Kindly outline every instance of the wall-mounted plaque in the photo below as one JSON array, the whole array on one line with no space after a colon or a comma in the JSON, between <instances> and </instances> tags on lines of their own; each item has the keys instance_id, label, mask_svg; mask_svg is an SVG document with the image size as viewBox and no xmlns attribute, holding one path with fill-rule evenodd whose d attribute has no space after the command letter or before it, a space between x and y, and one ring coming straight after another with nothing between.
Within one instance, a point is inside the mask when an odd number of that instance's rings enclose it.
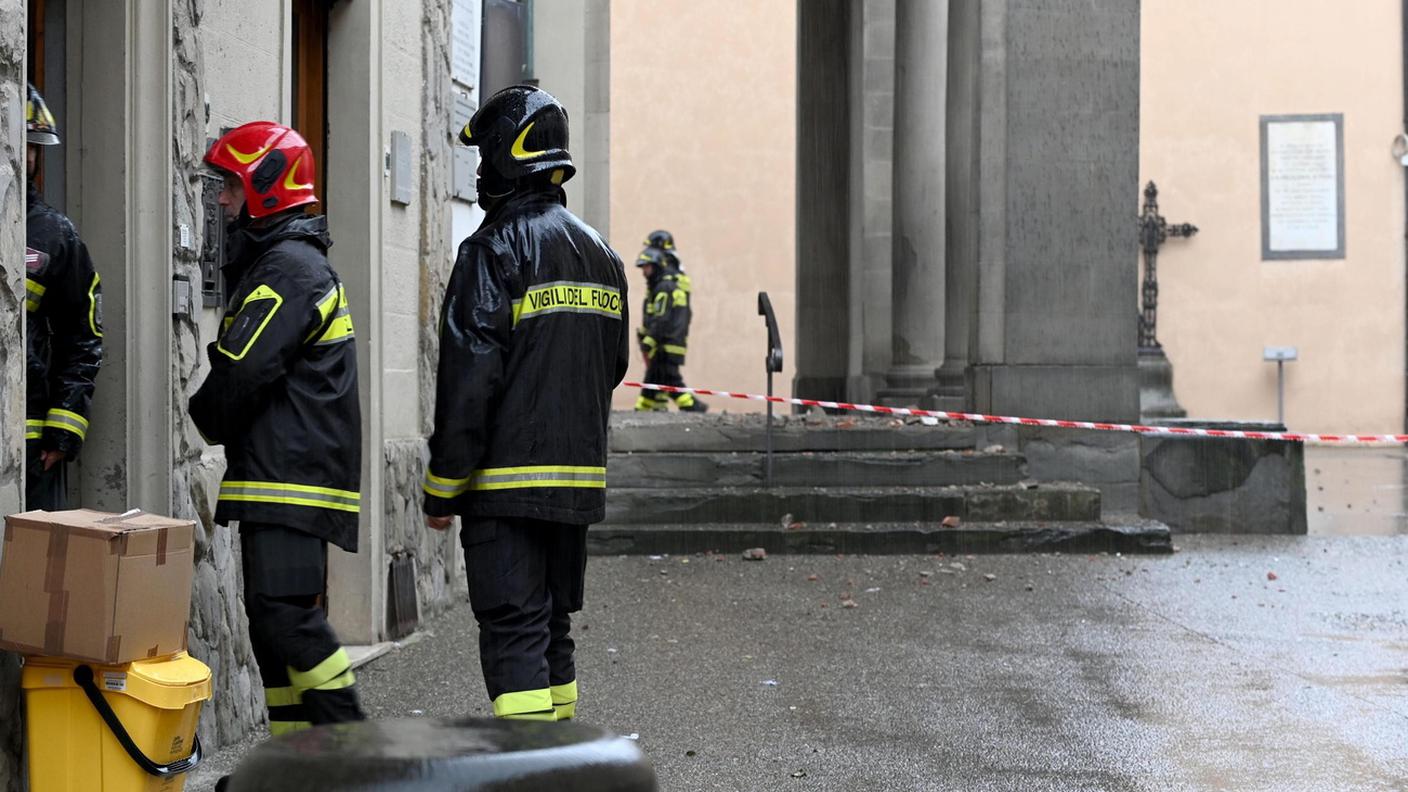
<instances>
[{"instance_id":1,"label":"wall-mounted plaque","mask_svg":"<svg viewBox=\"0 0 1408 792\"><path fill-rule=\"evenodd\" d=\"M1345 225L1343 115L1339 114L1262 116L1260 123L1262 260L1287 259L1341 259L1345 257Z\"/></svg>"}]
</instances>

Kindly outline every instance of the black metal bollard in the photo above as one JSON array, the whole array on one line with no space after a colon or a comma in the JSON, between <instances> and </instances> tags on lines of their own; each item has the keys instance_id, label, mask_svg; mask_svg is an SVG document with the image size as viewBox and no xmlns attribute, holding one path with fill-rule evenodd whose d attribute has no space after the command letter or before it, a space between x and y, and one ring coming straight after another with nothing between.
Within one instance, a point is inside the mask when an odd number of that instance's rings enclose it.
<instances>
[{"instance_id":1,"label":"black metal bollard","mask_svg":"<svg viewBox=\"0 0 1408 792\"><path fill-rule=\"evenodd\" d=\"M521 792L562 789L583 792L655 792L658 788L653 767L633 742L585 724L486 719L443 720L405 719L328 725L271 740L255 749L239 766L229 781L228 792L371 792Z\"/></svg>"}]
</instances>

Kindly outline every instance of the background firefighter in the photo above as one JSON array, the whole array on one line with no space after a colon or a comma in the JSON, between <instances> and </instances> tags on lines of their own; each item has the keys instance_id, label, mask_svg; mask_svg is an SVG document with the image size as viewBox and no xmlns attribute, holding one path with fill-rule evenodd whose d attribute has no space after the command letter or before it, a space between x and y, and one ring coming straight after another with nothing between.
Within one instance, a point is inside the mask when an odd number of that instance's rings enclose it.
<instances>
[{"instance_id":1,"label":"background firefighter","mask_svg":"<svg viewBox=\"0 0 1408 792\"><path fill-rule=\"evenodd\" d=\"M636 266L642 270L647 282L647 292L643 308L642 326L637 331L638 346L646 364L644 381L651 384L685 387L685 383L680 370L685 363L689 327L692 315L690 278L682 272L672 236L667 231L654 231L647 237L645 248L637 258ZM669 394L646 387L637 399L636 411L659 411L668 409L668 403L672 398L680 410L690 412L707 412L707 404L690 393Z\"/></svg>"},{"instance_id":2,"label":"background firefighter","mask_svg":"<svg viewBox=\"0 0 1408 792\"><path fill-rule=\"evenodd\" d=\"M30 509L60 510L66 507L66 463L76 457L86 437L95 379L102 362L102 288L87 249L70 220L43 201L34 182L38 169L38 147L60 144L56 122L39 92L30 84L26 104L27 204L25 265L27 350L26 465L26 503Z\"/></svg>"},{"instance_id":3,"label":"background firefighter","mask_svg":"<svg viewBox=\"0 0 1408 792\"><path fill-rule=\"evenodd\" d=\"M629 358L625 272L620 260L595 231L568 211L562 184L576 173L568 151L568 117L556 98L537 88L517 85L494 94L460 132L460 142L480 149L479 196L487 214L480 228L461 244L442 308L435 422L424 485L427 525L440 531L450 527L454 513L466 517L462 529L471 606L478 624L482 670L496 717L548 720L574 718L578 695L570 614L582 609L587 525L604 519L607 424L613 388L624 378Z\"/></svg>"},{"instance_id":4,"label":"background firefighter","mask_svg":"<svg viewBox=\"0 0 1408 792\"><path fill-rule=\"evenodd\" d=\"M216 142L204 159L225 176L220 201L230 222L224 274L232 289L220 336L208 349L211 371L189 404L193 420L209 442L226 446L227 470L220 491L215 519L221 525L239 521L251 642L265 690L271 733L275 736L312 725L362 719L353 672L319 602L325 590L327 542L351 552L357 551L361 444L356 355L347 295L325 254L331 243L325 217L306 212L315 203L313 153L298 132L272 122L254 122L235 129Z\"/></svg>"}]
</instances>

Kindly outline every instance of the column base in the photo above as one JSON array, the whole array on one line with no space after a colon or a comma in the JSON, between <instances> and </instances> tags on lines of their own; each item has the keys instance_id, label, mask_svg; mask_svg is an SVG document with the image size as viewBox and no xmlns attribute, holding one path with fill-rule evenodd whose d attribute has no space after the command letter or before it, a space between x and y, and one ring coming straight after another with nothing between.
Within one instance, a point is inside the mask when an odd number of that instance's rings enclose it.
<instances>
[{"instance_id":1,"label":"column base","mask_svg":"<svg viewBox=\"0 0 1408 792\"><path fill-rule=\"evenodd\" d=\"M974 365L968 370L974 412L1012 416L1126 423L1137 420L1139 405L1138 373L1136 365Z\"/></svg>"},{"instance_id":2,"label":"column base","mask_svg":"<svg viewBox=\"0 0 1408 792\"><path fill-rule=\"evenodd\" d=\"M1173 371L1171 363L1161 347L1154 348L1140 348L1138 356L1138 373L1140 412L1141 420L1180 418L1186 417L1187 413L1177 402L1173 389Z\"/></svg>"}]
</instances>

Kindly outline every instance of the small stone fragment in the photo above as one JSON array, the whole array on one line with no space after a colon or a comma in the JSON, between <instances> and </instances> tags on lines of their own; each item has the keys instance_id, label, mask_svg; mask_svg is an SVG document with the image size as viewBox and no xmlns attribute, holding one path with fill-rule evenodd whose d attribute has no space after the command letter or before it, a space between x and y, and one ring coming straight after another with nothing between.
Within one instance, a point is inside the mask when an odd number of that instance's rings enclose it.
<instances>
[{"instance_id":1,"label":"small stone fragment","mask_svg":"<svg viewBox=\"0 0 1408 792\"><path fill-rule=\"evenodd\" d=\"M1278 580L1278 575L1273 571L1267 571L1267 581L1274 581Z\"/></svg>"},{"instance_id":2,"label":"small stone fragment","mask_svg":"<svg viewBox=\"0 0 1408 792\"><path fill-rule=\"evenodd\" d=\"M805 778L807 774L804 769L800 769L790 775L793 778Z\"/></svg>"},{"instance_id":3,"label":"small stone fragment","mask_svg":"<svg viewBox=\"0 0 1408 792\"><path fill-rule=\"evenodd\" d=\"M933 573L927 570L922 570L918 573L921 577L926 578L931 577Z\"/></svg>"},{"instance_id":4,"label":"small stone fragment","mask_svg":"<svg viewBox=\"0 0 1408 792\"><path fill-rule=\"evenodd\" d=\"M986 581L991 582L996 580L996 575L991 573L987 573L982 576Z\"/></svg>"},{"instance_id":5,"label":"small stone fragment","mask_svg":"<svg viewBox=\"0 0 1408 792\"><path fill-rule=\"evenodd\" d=\"M960 572L968 571L966 565L961 562L951 562L949 565L950 569Z\"/></svg>"},{"instance_id":6,"label":"small stone fragment","mask_svg":"<svg viewBox=\"0 0 1408 792\"><path fill-rule=\"evenodd\" d=\"M942 526L946 528L958 528L961 524L961 519L957 516L950 515L945 517L942 521Z\"/></svg>"},{"instance_id":7,"label":"small stone fragment","mask_svg":"<svg viewBox=\"0 0 1408 792\"><path fill-rule=\"evenodd\" d=\"M1006 452L1004 446L997 444L987 446L983 450L984 453L993 454L998 454Z\"/></svg>"},{"instance_id":8,"label":"small stone fragment","mask_svg":"<svg viewBox=\"0 0 1408 792\"><path fill-rule=\"evenodd\" d=\"M767 559L767 554L765 549L760 547L755 548L750 548L745 550L742 555L744 560L760 561Z\"/></svg>"},{"instance_id":9,"label":"small stone fragment","mask_svg":"<svg viewBox=\"0 0 1408 792\"><path fill-rule=\"evenodd\" d=\"M815 574L809 574L806 578L807 581L812 582L816 582L820 580L819 575Z\"/></svg>"},{"instance_id":10,"label":"small stone fragment","mask_svg":"<svg viewBox=\"0 0 1408 792\"><path fill-rule=\"evenodd\" d=\"M842 602L842 607L851 609L858 608L859 604L855 600L851 599L847 599Z\"/></svg>"},{"instance_id":11,"label":"small stone fragment","mask_svg":"<svg viewBox=\"0 0 1408 792\"><path fill-rule=\"evenodd\" d=\"M697 752L693 750L688 750L685 754L686 757L692 758L697 756Z\"/></svg>"},{"instance_id":12,"label":"small stone fragment","mask_svg":"<svg viewBox=\"0 0 1408 792\"><path fill-rule=\"evenodd\" d=\"M794 521L792 513L787 513L782 516L780 521L783 528L785 529L789 527Z\"/></svg>"}]
</instances>

